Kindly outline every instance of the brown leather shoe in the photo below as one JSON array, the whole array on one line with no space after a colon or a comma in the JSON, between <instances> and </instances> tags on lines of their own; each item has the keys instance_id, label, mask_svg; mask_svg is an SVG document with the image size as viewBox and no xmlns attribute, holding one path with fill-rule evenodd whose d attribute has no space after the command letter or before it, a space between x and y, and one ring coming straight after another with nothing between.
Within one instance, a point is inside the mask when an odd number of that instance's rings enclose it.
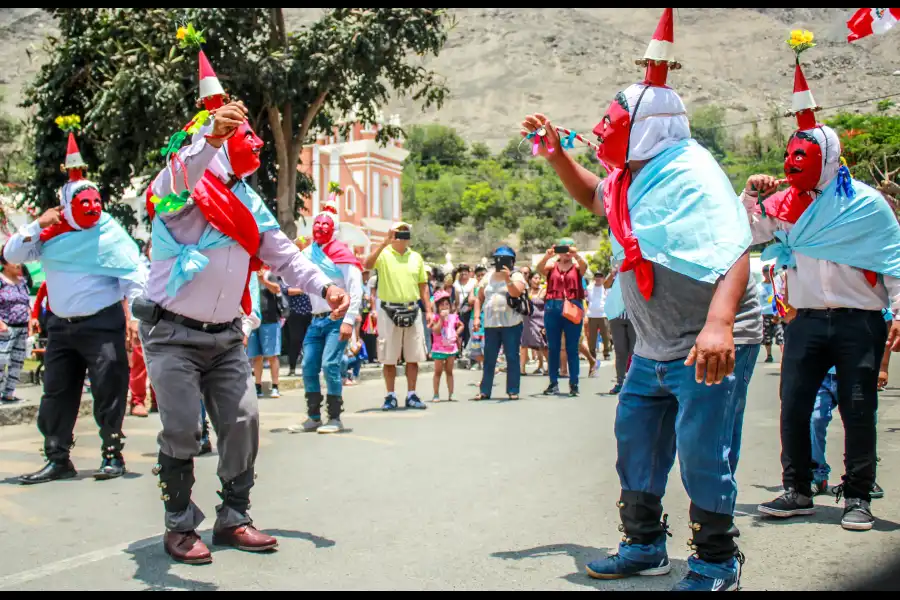
<instances>
[{"instance_id":1,"label":"brown leather shoe","mask_svg":"<svg viewBox=\"0 0 900 600\"><path fill-rule=\"evenodd\" d=\"M190 565L205 565L213 562L211 553L207 546L203 543L199 535L195 532L184 533L172 532L167 532L164 537L164 545L166 553L177 562Z\"/></svg>"},{"instance_id":2,"label":"brown leather shoe","mask_svg":"<svg viewBox=\"0 0 900 600\"><path fill-rule=\"evenodd\" d=\"M271 551L277 549L278 545L278 541L273 537L263 534L251 525L247 525L215 532L213 538L213 544L219 546L226 546L236 548L242 551L258 553Z\"/></svg>"},{"instance_id":3,"label":"brown leather shoe","mask_svg":"<svg viewBox=\"0 0 900 600\"><path fill-rule=\"evenodd\" d=\"M131 409L131 416L139 418L149 418L149 412L144 404L134 404Z\"/></svg>"}]
</instances>

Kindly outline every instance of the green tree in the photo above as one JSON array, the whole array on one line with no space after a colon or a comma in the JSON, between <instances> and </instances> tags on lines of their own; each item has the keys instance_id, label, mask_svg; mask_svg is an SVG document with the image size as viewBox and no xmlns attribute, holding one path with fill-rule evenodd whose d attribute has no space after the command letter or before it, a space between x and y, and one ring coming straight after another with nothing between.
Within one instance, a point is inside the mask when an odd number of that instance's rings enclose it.
<instances>
[{"instance_id":1,"label":"green tree","mask_svg":"<svg viewBox=\"0 0 900 600\"><path fill-rule=\"evenodd\" d=\"M607 233L603 232L601 236L598 249L588 262L592 272L607 275L611 272L612 266L612 258L613 258L611 241Z\"/></svg>"},{"instance_id":2,"label":"green tree","mask_svg":"<svg viewBox=\"0 0 900 600\"><path fill-rule=\"evenodd\" d=\"M491 150L485 143L481 142L475 142L470 149L470 153L473 159L478 160L489 160L492 156Z\"/></svg>"},{"instance_id":3,"label":"green tree","mask_svg":"<svg viewBox=\"0 0 900 600\"><path fill-rule=\"evenodd\" d=\"M23 184L28 180L30 173L27 154L28 150L28 142L24 125L21 121L5 113L0 113L0 184ZM3 94L0 90L0 105L3 101Z\"/></svg>"},{"instance_id":4,"label":"green tree","mask_svg":"<svg viewBox=\"0 0 900 600\"><path fill-rule=\"evenodd\" d=\"M446 232L445 228L433 222L426 218L418 221L415 225L413 243L416 250L424 257L426 261L433 262L438 261L442 263L452 240L450 235Z\"/></svg>"},{"instance_id":5,"label":"green tree","mask_svg":"<svg viewBox=\"0 0 900 600\"><path fill-rule=\"evenodd\" d=\"M439 176L443 168L464 166L468 160L466 143L454 129L440 125L435 124L424 126L414 126L409 129L405 145L410 154L409 161L425 167L437 167L429 172Z\"/></svg>"},{"instance_id":6,"label":"green tree","mask_svg":"<svg viewBox=\"0 0 900 600\"><path fill-rule=\"evenodd\" d=\"M553 220L545 217L527 216L522 220L519 235L520 240L523 250L531 251L533 253L541 253L553 246L560 236L560 232Z\"/></svg>"},{"instance_id":7,"label":"green tree","mask_svg":"<svg viewBox=\"0 0 900 600\"><path fill-rule=\"evenodd\" d=\"M339 118L354 111L360 121L376 123L378 106L386 103L393 92L411 97L425 106L440 105L448 91L436 73L421 66L420 58L440 53L453 22L442 8L329 8L316 23L289 33L282 8L205 9L111 8L96 9L48 9L57 19L61 35L48 41L49 62L42 68L25 102L38 110L35 118L37 175L29 197L44 207L53 205L52 192L61 183L59 172L62 136L51 124L59 114L80 114L86 124L83 134L85 159L96 169L100 185L107 194L116 198L130 183L132 176L151 173L161 166L157 148L197 110L191 107L197 98L196 54L175 47L175 24L190 22L206 34L205 50L228 92L248 105L252 125L269 145L259 175L261 189L276 200L278 219L288 235L294 235L299 193L311 189L296 170L301 151L313 130L331 128ZM382 142L401 134L399 128L387 123L378 131Z\"/></svg>"},{"instance_id":8,"label":"green tree","mask_svg":"<svg viewBox=\"0 0 900 600\"><path fill-rule=\"evenodd\" d=\"M708 105L695 110L691 118L691 128L694 139L715 156L718 160L722 160L726 155L726 136L724 127L725 123L725 108L715 105Z\"/></svg>"}]
</instances>

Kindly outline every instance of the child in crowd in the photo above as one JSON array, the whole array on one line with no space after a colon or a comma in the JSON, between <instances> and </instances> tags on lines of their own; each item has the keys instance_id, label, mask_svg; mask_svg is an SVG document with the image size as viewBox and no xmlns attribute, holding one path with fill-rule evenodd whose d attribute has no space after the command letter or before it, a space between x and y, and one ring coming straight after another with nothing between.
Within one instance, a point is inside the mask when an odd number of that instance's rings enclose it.
<instances>
[{"instance_id":1,"label":"child in crowd","mask_svg":"<svg viewBox=\"0 0 900 600\"><path fill-rule=\"evenodd\" d=\"M446 374L447 384L449 393L448 401L453 402L454 386L454 365L459 353L459 341L465 327L458 314L454 312L450 295L444 291L440 291L435 294L434 301L436 314L431 325L432 333L432 354L435 364L434 387L434 403L440 402L440 386L442 375Z\"/></svg>"},{"instance_id":2,"label":"child in crowd","mask_svg":"<svg viewBox=\"0 0 900 600\"><path fill-rule=\"evenodd\" d=\"M342 359L342 371L344 375L344 387L350 387L355 386L359 378L362 367L367 357L365 346L360 339L356 327Z\"/></svg>"}]
</instances>

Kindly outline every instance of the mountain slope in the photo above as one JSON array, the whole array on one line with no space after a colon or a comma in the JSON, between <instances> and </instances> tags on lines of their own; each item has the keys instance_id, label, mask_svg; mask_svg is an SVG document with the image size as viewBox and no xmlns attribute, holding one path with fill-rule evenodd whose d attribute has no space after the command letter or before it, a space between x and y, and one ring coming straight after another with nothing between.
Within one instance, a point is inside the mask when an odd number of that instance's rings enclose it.
<instances>
[{"instance_id":1,"label":"mountain slope","mask_svg":"<svg viewBox=\"0 0 900 600\"><path fill-rule=\"evenodd\" d=\"M387 109L401 114L405 123L439 122L456 127L470 141L485 141L496 149L516 134L523 114L542 110L558 123L588 132L603 114L615 92L643 77L633 61L643 55L660 15L660 9L561 8L557 9L495 8L453 9L459 23L444 52L430 65L446 77L453 96L440 112L425 114L401 99ZM689 8L676 10L676 46L684 69L671 77L671 83L682 95L690 110L712 102L726 107L730 124L769 116L774 108L784 109L790 104L793 74L792 56L784 41L792 28L803 27L816 32L820 46L804 55L807 76L819 105L828 107L900 91L900 78L890 75L900 68L900 32L851 44L847 44L845 22L855 9L849 8ZM6 109L14 110L23 86L42 64L41 39L54 31L52 19L38 9L0 9L0 88L6 92ZM289 25L297 27L317 16L322 9L287 9Z\"/></svg>"}]
</instances>

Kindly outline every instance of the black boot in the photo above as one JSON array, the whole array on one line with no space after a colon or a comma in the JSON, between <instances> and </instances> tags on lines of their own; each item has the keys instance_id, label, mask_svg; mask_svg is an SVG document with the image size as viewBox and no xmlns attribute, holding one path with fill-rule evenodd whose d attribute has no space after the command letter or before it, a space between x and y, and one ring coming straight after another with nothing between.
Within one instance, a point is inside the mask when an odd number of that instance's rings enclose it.
<instances>
[{"instance_id":1,"label":"black boot","mask_svg":"<svg viewBox=\"0 0 900 600\"><path fill-rule=\"evenodd\" d=\"M250 501L250 493L255 484L255 472L253 468L229 482L222 482L222 491L217 493L222 500L222 504L216 508L219 514L227 507L242 515L246 516L251 506Z\"/></svg>"},{"instance_id":2,"label":"black boot","mask_svg":"<svg viewBox=\"0 0 900 600\"><path fill-rule=\"evenodd\" d=\"M193 486L195 482L193 460L177 460L160 452L157 465L152 471L154 475L159 477L160 481L159 486L162 491L161 499L164 503L167 513L177 514L187 511L191 504L191 495Z\"/></svg>"},{"instance_id":3,"label":"black boot","mask_svg":"<svg viewBox=\"0 0 900 600\"><path fill-rule=\"evenodd\" d=\"M340 421L343 410L344 402L342 396L333 396L329 395L327 398L329 421Z\"/></svg>"},{"instance_id":4,"label":"black boot","mask_svg":"<svg viewBox=\"0 0 900 600\"><path fill-rule=\"evenodd\" d=\"M306 395L308 411L308 417L312 420L316 420L321 421L322 407L324 399L323 395L320 393L307 393Z\"/></svg>"},{"instance_id":5,"label":"black boot","mask_svg":"<svg viewBox=\"0 0 900 600\"><path fill-rule=\"evenodd\" d=\"M693 504L690 509L691 527L693 534L693 539L689 545L696 553L698 559L709 563L718 564L730 562L731 560L739 557L740 553L735 540L740 537L740 532L735 525L733 516L707 512Z\"/></svg>"},{"instance_id":6,"label":"black boot","mask_svg":"<svg viewBox=\"0 0 900 600\"><path fill-rule=\"evenodd\" d=\"M667 517L663 515L662 498L647 493L623 491L618 505L622 522L620 530L624 534L623 543L630 545L652 545L658 543L662 537L669 535L667 523Z\"/></svg>"},{"instance_id":7,"label":"black boot","mask_svg":"<svg viewBox=\"0 0 900 600\"><path fill-rule=\"evenodd\" d=\"M122 453L125 445L124 442L125 436L121 431L113 432L101 430L102 447L101 450L103 458L102 464L98 470L94 475L95 480L102 481L114 479L121 477L126 474L125 462Z\"/></svg>"},{"instance_id":8,"label":"black boot","mask_svg":"<svg viewBox=\"0 0 900 600\"><path fill-rule=\"evenodd\" d=\"M69 443L62 443L55 438L46 438L42 453L48 461L44 468L35 473L20 477L18 482L22 485L37 485L61 480L74 479L78 474L69 457L70 451L74 446L74 441Z\"/></svg>"}]
</instances>

